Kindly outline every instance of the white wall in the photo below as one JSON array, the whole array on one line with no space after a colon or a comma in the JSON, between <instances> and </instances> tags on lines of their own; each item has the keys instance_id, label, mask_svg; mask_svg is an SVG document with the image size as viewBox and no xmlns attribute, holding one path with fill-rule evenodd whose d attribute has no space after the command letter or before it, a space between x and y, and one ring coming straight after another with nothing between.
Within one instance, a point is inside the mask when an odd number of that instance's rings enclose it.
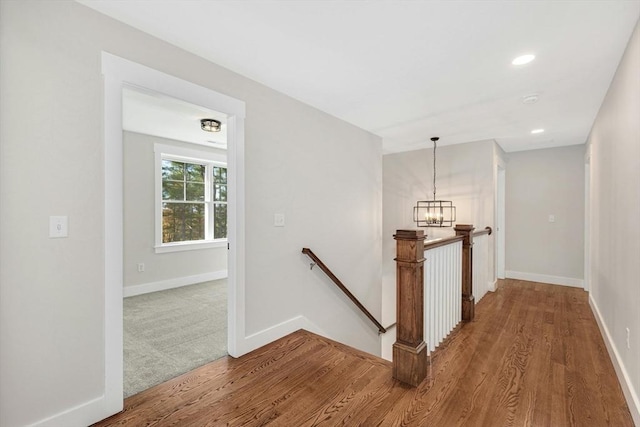
<instances>
[{"instance_id":1,"label":"white wall","mask_svg":"<svg viewBox=\"0 0 640 427\"><path fill-rule=\"evenodd\" d=\"M211 248L177 252L155 253L155 162L154 143L172 146L193 149L195 145L179 141L126 131L123 133L124 149L124 288L146 289L143 285L158 285L173 283L192 284L173 280L188 277L225 276L227 268L227 247ZM219 154L226 157L226 151L204 146L197 146L198 150ZM144 272L138 272L137 263L145 263Z\"/></svg>"},{"instance_id":2,"label":"white wall","mask_svg":"<svg viewBox=\"0 0 640 427\"><path fill-rule=\"evenodd\" d=\"M378 318L380 313L382 178L381 139L234 73L113 20L72 1L0 1L0 92L1 149L0 170L0 425L10 427L34 423L99 399L104 391L104 235L104 166L102 133L103 85L101 73L101 51L106 51L246 102L245 141L246 243L246 334L260 334L265 330L303 316L311 329L374 354L381 352L376 329L365 321L317 270L309 271L307 260L300 253L302 246L310 246ZM48 239L48 216L69 215L69 238ZM273 213L285 213L286 227L273 227Z\"/></svg>"},{"instance_id":3,"label":"white wall","mask_svg":"<svg viewBox=\"0 0 640 427\"><path fill-rule=\"evenodd\" d=\"M413 208L418 200L429 200L433 198L433 148L427 140L428 149L383 155L383 313L384 325L394 322L396 317L395 250L395 242L393 235L397 229L413 229L417 228L413 220ZM437 198L443 200L451 200L457 208L457 224L473 224L479 231L487 226L494 227L495 211L495 169L502 152L493 141L481 141L464 144L438 147L436 154L436 176ZM428 240L434 238L455 235L453 228L424 228ZM488 256L490 277L494 278L494 247L492 243Z\"/></svg>"},{"instance_id":4,"label":"white wall","mask_svg":"<svg viewBox=\"0 0 640 427\"><path fill-rule=\"evenodd\" d=\"M509 153L506 176L506 277L582 287L584 270L584 145ZM556 222L549 222L549 215L554 215Z\"/></svg>"},{"instance_id":5,"label":"white wall","mask_svg":"<svg viewBox=\"0 0 640 427\"><path fill-rule=\"evenodd\" d=\"M590 198L590 253L591 263L589 275L591 282L590 301L602 330L636 425L640 425L640 202L640 24L637 25L592 128L588 141L590 157ZM630 328L630 349L626 342L626 328Z\"/></svg>"}]
</instances>

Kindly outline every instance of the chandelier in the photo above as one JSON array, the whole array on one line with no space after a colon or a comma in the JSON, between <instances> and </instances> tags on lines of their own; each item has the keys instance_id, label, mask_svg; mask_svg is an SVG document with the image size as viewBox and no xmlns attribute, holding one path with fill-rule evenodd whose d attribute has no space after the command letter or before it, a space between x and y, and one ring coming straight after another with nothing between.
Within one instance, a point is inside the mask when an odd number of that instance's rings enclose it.
<instances>
[{"instance_id":1,"label":"chandelier","mask_svg":"<svg viewBox=\"0 0 640 427\"><path fill-rule=\"evenodd\" d=\"M433 200L418 201L413 210L413 219L418 227L452 227L456 219L456 210L451 201L437 200L436 193L436 148L439 137L432 137L433 145Z\"/></svg>"}]
</instances>

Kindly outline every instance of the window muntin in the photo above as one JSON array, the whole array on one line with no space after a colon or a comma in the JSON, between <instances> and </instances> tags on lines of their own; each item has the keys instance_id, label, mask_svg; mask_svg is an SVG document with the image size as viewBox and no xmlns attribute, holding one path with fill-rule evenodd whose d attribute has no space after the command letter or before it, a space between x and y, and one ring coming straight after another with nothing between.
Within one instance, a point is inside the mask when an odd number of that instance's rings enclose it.
<instances>
[{"instance_id":1,"label":"window muntin","mask_svg":"<svg viewBox=\"0 0 640 427\"><path fill-rule=\"evenodd\" d=\"M206 177L207 165L184 162L163 158L162 166L162 243L168 243L185 241L206 240L207 207L206 186Z\"/></svg>"},{"instance_id":2,"label":"window muntin","mask_svg":"<svg viewBox=\"0 0 640 427\"><path fill-rule=\"evenodd\" d=\"M227 233L227 170L224 156L197 150L189 150L155 143L156 161L156 252L161 251L185 250L192 246L194 250L210 244L217 245L226 241Z\"/></svg>"}]
</instances>

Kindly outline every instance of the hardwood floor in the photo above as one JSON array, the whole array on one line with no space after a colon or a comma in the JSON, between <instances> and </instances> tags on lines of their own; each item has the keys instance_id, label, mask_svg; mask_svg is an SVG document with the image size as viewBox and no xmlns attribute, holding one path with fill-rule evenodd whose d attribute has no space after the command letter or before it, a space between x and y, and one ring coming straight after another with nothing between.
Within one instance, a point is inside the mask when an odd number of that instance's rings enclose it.
<instances>
[{"instance_id":1,"label":"hardwood floor","mask_svg":"<svg viewBox=\"0 0 640 427\"><path fill-rule=\"evenodd\" d=\"M305 331L299 331L238 359L227 358L216 361L127 399L124 411L98 424L102 426L128 425L133 426L217 426L221 425L250 426L268 425L281 426L345 425L358 426L634 426L584 291L580 289L511 280L502 282L497 292L488 294L476 305L476 320L461 327L430 362L428 377L418 388L411 388L391 379L391 363Z\"/></svg>"}]
</instances>

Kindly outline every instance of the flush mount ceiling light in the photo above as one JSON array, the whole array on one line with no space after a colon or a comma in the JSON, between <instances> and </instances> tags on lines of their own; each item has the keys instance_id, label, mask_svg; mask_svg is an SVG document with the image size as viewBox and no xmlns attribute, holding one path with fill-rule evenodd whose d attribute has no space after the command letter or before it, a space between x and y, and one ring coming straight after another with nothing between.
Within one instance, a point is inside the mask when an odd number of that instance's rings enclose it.
<instances>
[{"instance_id":1,"label":"flush mount ceiling light","mask_svg":"<svg viewBox=\"0 0 640 427\"><path fill-rule=\"evenodd\" d=\"M539 95L537 94L532 94L524 96L522 100L523 104L532 104L536 103L539 99Z\"/></svg>"},{"instance_id":2,"label":"flush mount ceiling light","mask_svg":"<svg viewBox=\"0 0 640 427\"><path fill-rule=\"evenodd\" d=\"M452 226L456 220L456 210L451 201L436 200L436 144L439 139L438 137L431 137L434 145L433 158L433 200L429 201L418 201L414 209L414 221L418 227L448 227Z\"/></svg>"},{"instance_id":3,"label":"flush mount ceiling light","mask_svg":"<svg viewBox=\"0 0 640 427\"><path fill-rule=\"evenodd\" d=\"M531 131L531 134L539 134L544 132L544 129L535 129Z\"/></svg>"},{"instance_id":4,"label":"flush mount ceiling light","mask_svg":"<svg viewBox=\"0 0 640 427\"><path fill-rule=\"evenodd\" d=\"M535 55L531 54L527 54L516 57L512 62L513 65L524 65L528 63L529 63L535 59Z\"/></svg>"},{"instance_id":5,"label":"flush mount ceiling light","mask_svg":"<svg viewBox=\"0 0 640 427\"><path fill-rule=\"evenodd\" d=\"M217 120L213 119L202 119L200 120L201 124L201 128L203 131L212 132L219 132L221 129L221 122Z\"/></svg>"}]
</instances>

